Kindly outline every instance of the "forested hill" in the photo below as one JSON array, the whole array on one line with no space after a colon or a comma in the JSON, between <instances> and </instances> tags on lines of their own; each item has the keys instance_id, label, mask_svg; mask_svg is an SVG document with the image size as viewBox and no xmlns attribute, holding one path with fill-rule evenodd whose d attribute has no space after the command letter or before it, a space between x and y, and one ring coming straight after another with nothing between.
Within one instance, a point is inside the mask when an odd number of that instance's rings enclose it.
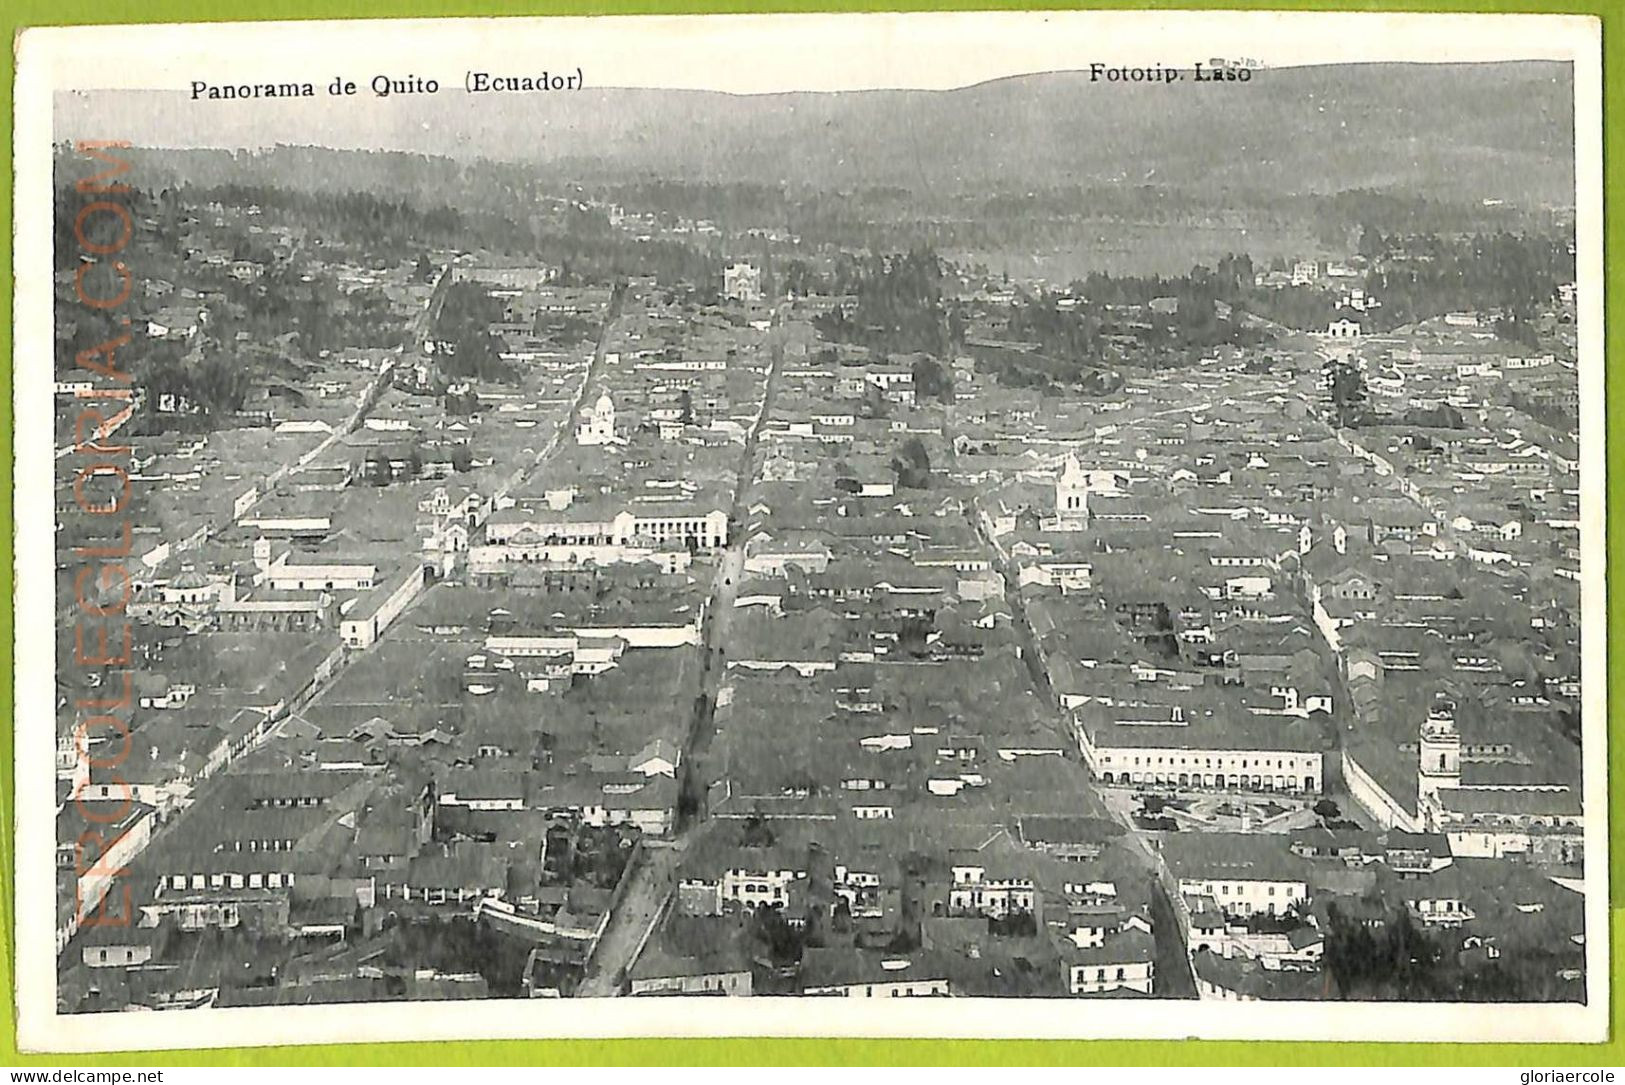
<instances>
[{"instance_id":1,"label":"forested hill","mask_svg":"<svg viewBox=\"0 0 1625 1085\"><path fill-rule=\"evenodd\" d=\"M888 185L923 193L1003 193L1070 185L1153 184L1217 196L1234 191L1303 195L1361 189L1396 191L1438 200L1563 207L1574 202L1572 68L1554 61L1463 65L1375 64L1265 70L1246 84L1129 85L1092 81L1085 71L1014 77L951 91L890 90L840 94L800 93L742 96L709 92L604 88L571 94L469 95L454 89L429 97L331 101L326 98L193 103L185 91L81 92L58 95L58 138L124 138L149 146L263 147L278 144L387 149L521 162L545 175L591 181L640 177L795 185L824 190Z\"/></svg>"}]
</instances>

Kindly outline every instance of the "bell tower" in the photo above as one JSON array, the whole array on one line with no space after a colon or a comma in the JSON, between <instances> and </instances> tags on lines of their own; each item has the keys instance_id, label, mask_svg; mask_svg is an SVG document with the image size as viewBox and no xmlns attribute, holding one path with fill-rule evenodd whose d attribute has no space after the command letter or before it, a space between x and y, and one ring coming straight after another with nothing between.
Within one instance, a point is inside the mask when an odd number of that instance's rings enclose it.
<instances>
[{"instance_id":1,"label":"bell tower","mask_svg":"<svg viewBox=\"0 0 1625 1085\"><path fill-rule=\"evenodd\" d=\"M1062 520L1086 524L1088 519L1088 476L1075 456L1069 452L1062 471L1055 484L1055 515Z\"/></svg>"},{"instance_id":2,"label":"bell tower","mask_svg":"<svg viewBox=\"0 0 1625 1085\"><path fill-rule=\"evenodd\" d=\"M1425 823L1430 820L1428 812L1431 802L1439 791L1459 788L1461 783L1460 755L1461 741L1456 721L1456 706L1453 700L1441 693L1435 700L1420 728L1418 788L1419 814Z\"/></svg>"}]
</instances>

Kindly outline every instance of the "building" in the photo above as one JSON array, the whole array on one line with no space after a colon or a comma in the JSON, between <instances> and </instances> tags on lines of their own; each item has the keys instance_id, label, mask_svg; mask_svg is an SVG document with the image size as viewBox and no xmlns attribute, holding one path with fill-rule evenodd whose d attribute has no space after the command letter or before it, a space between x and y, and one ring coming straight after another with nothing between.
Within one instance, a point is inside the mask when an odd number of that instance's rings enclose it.
<instances>
[{"instance_id":1,"label":"building","mask_svg":"<svg viewBox=\"0 0 1625 1085\"><path fill-rule=\"evenodd\" d=\"M647 548L670 544L698 550L711 550L727 545L728 513L723 507L685 501L639 504L598 501L574 503L565 508L505 509L493 514L487 525L487 545L471 547L470 564L495 560L522 561L565 561L592 559L601 563L618 560L613 551L625 548ZM508 555L492 552L491 547L506 547Z\"/></svg>"},{"instance_id":2,"label":"building","mask_svg":"<svg viewBox=\"0 0 1625 1085\"><path fill-rule=\"evenodd\" d=\"M340 620L340 636L346 646L353 649L364 649L374 644L388 627L424 588L426 569L420 562L412 561L394 577L358 599Z\"/></svg>"},{"instance_id":3,"label":"building","mask_svg":"<svg viewBox=\"0 0 1625 1085\"><path fill-rule=\"evenodd\" d=\"M974 915L1000 919L1016 913L1033 914L1037 903L1037 890L1032 877L1013 872L990 873L983 861L955 860L951 870L952 879L948 900L948 913L955 916Z\"/></svg>"},{"instance_id":4,"label":"building","mask_svg":"<svg viewBox=\"0 0 1625 1085\"><path fill-rule=\"evenodd\" d=\"M1087 527L1089 519L1089 476L1075 455L1069 453L1054 485L1054 510L1057 521L1066 529L1081 530Z\"/></svg>"},{"instance_id":5,"label":"building","mask_svg":"<svg viewBox=\"0 0 1625 1085\"><path fill-rule=\"evenodd\" d=\"M639 956L628 975L627 990L633 996L680 994L714 995L748 997L753 994L753 973L750 961L743 954L720 951L701 957L676 956L652 947Z\"/></svg>"},{"instance_id":6,"label":"building","mask_svg":"<svg viewBox=\"0 0 1625 1085\"><path fill-rule=\"evenodd\" d=\"M600 395L594 405L581 411L578 420L575 439L577 444L583 446L606 446L616 443L616 413L612 398L607 391Z\"/></svg>"},{"instance_id":7,"label":"building","mask_svg":"<svg viewBox=\"0 0 1625 1085\"><path fill-rule=\"evenodd\" d=\"M1307 1001L1331 997L1331 986L1328 977L1320 971L1270 967L1266 961L1241 956L1226 958L1207 949L1192 954L1192 968L1199 999L1206 1001L1250 1002L1271 1001Z\"/></svg>"},{"instance_id":8,"label":"building","mask_svg":"<svg viewBox=\"0 0 1625 1085\"><path fill-rule=\"evenodd\" d=\"M255 540L253 554L258 580L274 591L367 591L374 587L378 571L376 564L368 562L326 562L314 563L294 562L290 551L274 557L271 541L263 536Z\"/></svg>"},{"instance_id":9,"label":"building","mask_svg":"<svg viewBox=\"0 0 1625 1085\"><path fill-rule=\"evenodd\" d=\"M724 269L723 297L729 300L750 303L758 301L762 299L761 270L753 265L745 262L737 262Z\"/></svg>"},{"instance_id":10,"label":"building","mask_svg":"<svg viewBox=\"0 0 1625 1085\"><path fill-rule=\"evenodd\" d=\"M1323 758L1317 733L1306 721L1295 718L1236 713L1205 716L1186 713L1180 705L1104 705L1092 702L1074 710L1079 745L1086 765L1106 785L1155 785L1193 790L1227 790L1315 794L1323 789Z\"/></svg>"},{"instance_id":11,"label":"building","mask_svg":"<svg viewBox=\"0 0 1625 1085\"><path fill-rule=\"evenodd\" d=\"M1290 850L1288 839L1277 834L1215 833L1172 834L1163 838L1161 847L1164 863L1184 908L1192 912L1215 911L1226 917L1243 919L1255 915L1281 916L1309 901L1308 862Z\"/></svg>"},{"instance_id":12,"label":"building","mask_svg":"<svg viewBox=\"0 0 1625 1085\"><path fill-rule=\"evenodd\" d=\"M130 883L129 867L150 843L157 819L154 807L132 800L127 787L122 798L87 800L81 797L65 806L57 817L58 925L55 944L59 954L80 927L115 927L133 924L136 894Z\"/></svg>"},{"instance_id":13,"label":"building","mask_svg":"<svg viewBox=\"0 0 1625 1085\"><path fill-rule=\"evenodd\" d=\"M495 290L508 291L533 290L557 280L558 268L539 265L486 266L458 263L454 263L451 269L453 282L478 284Z\"/></svg>"},{"instance_id":14,"label":"building","mask_svg":"<svg viewBox=\"0 0 1625 1085\"><path fill-rule=\"evenodd\" d=\"M1155 943L1151 934L1136 928L1107 936L1100 945L1066 947L1065 953L1068 975L1068 992L1075 996L1128 992L1152 995L1154 979Z\"/></svg>"},{"instance_id":15,"label":"building","mask_svg":"<svg viewBox=\"0 0 1625 1085\"><path fill-rule=\"evenodd\" d=\"M798 886L804 887L808 876L805 853L783 846L741 846L710 838L686 856L679 874L677 905L685 915L717 915L741 909L751 911L762 906L787 909Z\"/></svg>"},{"instance_id":16,"label":"building","mask_svg":"<svg viewBox=\"0 0 1625 1085\"><path fill-rule=\"evenodd\" d=\"M1433 831L1435 814L1430 813L1430 806L1436 810L1438 794L1442 790L1459 788L1461 784L1461 738L1456 726L1454 702L1442 696L1436 699L1420 726L1418 786L1418 805L1423 817L1425 831Z\"/></svg>"},{"instance_id":17,"label":"building","mask_svg":"<svg viewBox=\"0 0 1625 1085\"><path fill-rule=\"evenodd\" d=\"M804 951L801 969L802 993L806 995L858 998L926 997L950 995L951 990L950 978L945 964L923 954L915 955L921 959L901 956L887 956L841 947L814 947Z\"/></svg>"}]
</instances>

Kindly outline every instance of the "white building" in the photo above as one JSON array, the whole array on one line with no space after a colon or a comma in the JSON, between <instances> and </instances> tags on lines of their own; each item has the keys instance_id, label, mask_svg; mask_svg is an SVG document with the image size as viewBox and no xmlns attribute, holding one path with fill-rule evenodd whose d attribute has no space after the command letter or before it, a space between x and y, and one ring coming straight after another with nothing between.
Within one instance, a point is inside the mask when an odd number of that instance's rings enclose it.
<instances>
[{"instance_id":1,"label":"white building","mask_svg":"<svg viewBox=\"0 0 1625 1085\"><path fill-rule=\"evenodd\" d=\"M934 959L913 960L903 957L877 957L854 950L837 947L823 948L815 947L806 951L803 960L803 994L811 996L861 998L940 997L952 993L947 971Z\"/></svg>"},{"instance_id":2,"label":"white building","mask_svg":"<svg viewBox=\"0 0 1625 1085\"><path fill-rule=\"evenodd\" d=\"M152 837L157 811L133 800L127 785L119 795L103 800L113 809L96 811L101 832L89 834L96 838L91 842L84 836L73 842L58 845L57 865L60 872L73 872L75 906L58 910L56 949L59 954L88 917L96 912L106 926L131 923L130 900L121 893L104 906L104 901L122 878L130 877L129 866L144 851ZM87 827L93 822L74 809L65 816L82 820ZM81 793L78 810L84 810L91 801Z\"/></svg>"},{"instance_id":3,"label":"white building","mask_svg":"<svg viewBox=\"0 0 1625 1085\"><path fill-rule=\"evenodd\" d=\"M1072 995L1079 996L1102 994L1123 990L1149 995L1153 991L1155 947L1154 940L1149 933L1137 929L1112 934L1098 944L1067 951L1068 989Z\"/></svg>"},{"instance_id":4,"label":"white building","mask_svg":"<svg viewBox=\"0 0 1625 1085\"><path fill-rule=\"evenodd\" d=\"M1152 785L1195 790L1235 790L1261 792L1318 793L1323 789L1323 756L1313 745L1314 738L1283 718L1273 735L1257 733L1258 716L1242 721L1189 721L1177 705L1137 709L1085 706L1077 715L1078 743L1086 766L1106 785ZM1241 737L1230 733L1233 727L1244 727L1255 741L1242 742Z\"/></svg>"},{"instance_id":5,"label":"white building","mask_svg":"<svg viewBox=\"0 0 1625 1085\"><path fill-rule=\"evenodd\" d=\"M1089 491L1089 473L1085 471L1075 455L1069 453L1054 486L1055 517L1063 524L1074 525L1074 529L1081 529L1087 525L1089 517L1088 497Z\"/></svg>"},{"instance_id":6,"label":"white building","mask_svg":"<svg viewBox=\"0 0 1625 1085\"><path fill-rule=\"evenodd\" d=\"M292 562L290 552L273 559L270 541L262 537L254 543L254 559L260 578L268 588L279 591L364 591L375 587L378 566L371 563L329 562L305 564Z\"/></svg>"},{"instance_id":7,"label":"white building","mask_svg":"<svg viewBox=\"0 0 1625 1085\"><path fill-rule=\"evenodd\" d=\"M1196 913L1214 908L1227 917L1242 918L1255 914L1284 915L1309 899L1306 861L1288 851L1279 835L1247 833L1195 833L1164 836L1161 849L1169 875L1175 880L1182 905L1189 908L1194 901Z\"/></svg>"},{"instance_id":8,"label":"white building","mask_svg":"<svg viewBox=\"0 0 1625 1085\"><path fill-rule=\"evenodd\" d=\"M1455 720L1455 704L1447 699L1439 697L1420 726L1418 789L1418 806L1427 832L1436 829L1437 796L1440 791L1458 789L1461 785L1461 739Z\"/></svg>"},{"instance_id":9,"label":"white building","mask_svg":"<svg viewBox=\"0 0 1625 1085\"><path fill-rule=\"evenodd\" d=\"M582 446L605 446L616 442L615 426L616 418L613 400L606 390L599 397L593 407L581 410L576 431L576 443Z\"/></svg>"},{"instance_id":10,"label":"white building","mask_svg":"<svg viewBox=\"0 0 1625 1085\"><path fill-rule=\"evenodd\" d=\"M668 507L657 503L615 509L605 506L590 508L574 505L564 509L509 509L494 513L487 526L488 543L513 547L628 547L642 542L659 546L670 543L707 551L727 545L728 515L721 507L708 509L683 502L672 502Z\"/></svg>"},{"instance_id":11,"label":"white building","mask_svg":"<svg viewBox=\"0 0 1625 1085\"><path fill-rule=\"evenodd\" d=\"M423 588L425 583L425 566L415 561L392 582L387 582L356 601L340 622L341 638L345 645L353 649L363 649L371 646L410 603Z\"/></svg>"},{"instance_id":12,"label":"white building","mask_svg":"<svg viewBox=\"0 0 1625 1085\"><path fill-rule=\"evenodd\" d=\"M748 303L760 300L762 296L761 283L761 270L753 265L745 262L739 262L731 265L725 269L723 295L726 299Z\"/></svg>"},{"instance_id":13,"label":"white building","mask_svg":"<svg viewBox=\"0 0 1625 1085\"><path fill-rule=\"evenodd\" d=\"M1031 877L1013 876L990 876L983 865L957 863L953 866L948 906L952 915L978 915L999 918L1015 913L1033 913L1036 901L1036 887Z\"/></svg>"}]
</instances>

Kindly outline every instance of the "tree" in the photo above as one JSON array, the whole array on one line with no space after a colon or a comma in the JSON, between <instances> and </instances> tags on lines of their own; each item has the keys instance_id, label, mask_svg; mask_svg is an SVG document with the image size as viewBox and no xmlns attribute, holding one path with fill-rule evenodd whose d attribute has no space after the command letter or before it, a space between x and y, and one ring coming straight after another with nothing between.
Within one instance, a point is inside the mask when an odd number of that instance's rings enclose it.
<instances>
[{"instance_id":1,"label":"tree","mask_svg":"<svg viewBox=\"0 0 1625 1085\"><path fill-rule=\"evenodd\" d=\"M436 270L427 253L420 254L414 271L416 278L423 282L428 282L433 280Z\"/></svg>"},{"instance_id":2,"label":"tree","mask_svg":"<svg viewBox=\"0 0 1625 1085\"><path fill-rule=\"evenodd\" d=\"M1365 417L1368 393L1364 377L1355 364L1347 360L1335 359L1327 362L1323 370L1323 376L1338 427L1346 427L1357 424Z\"/></svg>"},{"instance_id":3,"label":"tree","mask_svg":"<svg viewBox=\"0 0 1625 1085\"><path fill-rule=\"evenodd\" d=\"M815 275L811 268L803 259L791 259L785 268L783 286L786 293L798 297L813 293L826 288L819 277Z\"/></svg>"},{"instance_id":4,"label":"tree","mask_svg":"<svg viewBox=\"0 0 1625 1085\"><path fill-rule=\"evenodd\" d=\"M1317 816L1325 820L1332 820L1340 817L1341 811L1337 803L1329 799L1323 798L1315 803L1313 810Z\"/></svg>"},{"instance_id":5,"label":"tree","mask_svg":"<svg viewBox=\"0 0 1625 1085\"><path fill-rule=\"evenodd\" d=\"M373 450L366 455L363 468L363 476L375 486L386 486L391 480L391 469L388 455L380 450Z\"/></svg>"},{"instance_id":6,"label":"tree","mask_svg":"<svg viewBox=\"0 0 1625 1085\"><path fill-rule=\"evenodd\" d=\"M464 388L456 392L448 391L443 395L443 408L447 414L467 417L478 412L479 408L479 397L471 388Z\"/></svg>"},{"instance_id":7,"label":"tree","mask_svg":"<svg viewBox=\"0 0 1625 1085\"><path fill-rule=\"evenodd\" d=\"M804 943L803 938L784 918L780 909L763 905L755 908L752 925L755 938L766 946L773 961L777 964L792 964L800 960Z\"/></svg>"},{"instance_id":8,"label":"tree","mask_svg":"<svg viewBox=\"0 0 1625 1085\"><path fill-rule=\"evenodd\" d=\"M690 769L685 765L678 798L677 813L680 821L687 824L700 814L703 804L703 797L700 784Z\"/></svg>"},{"instance_id":9,"label":"tree","mask_svg":"<svg viewBox=\"0 0 1625 1085\"><path fill-rule=\"evenodd\" d=\"M471 447L465 443L460 443L453 446L450 452L450 461L454 471L461 473L466 473L472 470L473 465Z\"/></svg>"},{"instance_id":10,"label":"tree","mask_svg":"<svg viewBox=\"0 0 1625 1085\"><path fill-rule=\"evenodd\" d=\"M679 420L682 425L687 426L693 424L694 420L693 400L691 390L683 389L678 396Z\"/></svg>"},{"instance_id":11,"label":"tree","mask_svg":"<svg viewBox=\"0 0 1625 1085\"><path fill-rule=\"evenodd\" d=\"M925 489L929 487L931 467L928 453L922 440L915 436L905 441L891 461L891 465L897 476L898 485L912 489Z\"/></svg>"},{"instance_id":12,"label":"tree","mask_svg":"<svg viewBox=\"0 0 1625 1085\"><path fill-rule=\"evenodd\" d=\"M490 326L502 319L503 305L498 299L471 283L456 283L449 288L434 329L434 338L451 344L450 353L442 352L438 357L439 368L445 377L454 380L465 378L513 382L519 379L514 367L501 358L504 342L490 331Z\"/></svg>"},{"instance_id":13,"label":"tree","mask_svg":"<svg viewBox=\"0 0 1625 1085\"><path fill-rule=\"evenodd\" d=\"M1444 955L1439 945L1415 925L1406 906L1401 905L1389 912L1376 930L1344 916L1334 903L1329 909L1325 964L1336 982L1342 998L1360 1000L1395 999L1411 1001L1437 999L1444 984Z\"/></svg>"},{"instance_id":14,"label":"tree","mask_svg":"<svg viewBox=\"0 0 1625 1085\"><path fill-rule=\"evenodd\" d=\"M843 896L837 898L832 913L831 929L838 934L849 933L852 927L852 919L849 900Z\"/></svg>"},{"instance_id":15,"label":"tree","mask_svg":"<svg viewBox=\"0 0 1625 1085\"><path fill-rule=\"evenodd\" d=\"M1539 336L1532 322L1526 317L1514 313L1496 319L1494 326L1495 335L1502 340L1533 349L1538 348L1540 344Z\"/></svg>"},{"instance_id":16,"label":"tree","mask_svg":"<svg viewBox=\"0 0 1625 1085\"><path fill-rule=\"evenodd\" d=\"M888 407L881 387L876 383L865 380L863 388L861 416L866 418L877 419L888 417Z\"/></svg>"},{"instance_id":17,"label":"tree","mask_svg":"<svg viewBox=\"0 0 1625 1085\"><path fill-rule=\"evenodd\" d=\"M1497 639L1492 646L1495 656L1500 664L1503 675L1511 681L1539 682L1543 677L1535 656L1527 645L1513 639Z\"/></svg>"},{"instance_id":18,"label":"tree","mask_svg":"<svg viewBox=\"0 0 1625 1085\"><path fill-rule=\"evenodd\" d=\"M952 374L935 359L927 356L920 356L913 361L912 371L916 395L925 398L932 398L947 402L954 401L954 385Z\"/></svg>"},{"instance_id":19,"label":"tree","mask_svg":"<svg viewBox=\"0 0 1625 1085\"><path fill-rule=\"evenodd\" d=\"M915 249L906 253L870 254L854 258L855 265L837 269L836 292L855 294L856 306L849 314L844 307L815 318L814 323L827 340L862 343L884 353L926 352L932 354L945 354L949 338L941 291L945 272L942 260L930 249Z\"/></svg>"},{"instance_id":20,"label":"tree","mask_svg":"<svg viewBox=\"0 0 1625 1085\"><path fill-rule=\"evenodd\" d=\"M997 937L1035 937L1037 932L1036 918L1032 913L1024 911L1014 911L1003 917L988 916L987 921L988 934Z\"/></svg>"},{"instance_id":21,"label":"tree","mask_svg":"<svg viewBox=\"0 0 1625 1085\"><path fill-rule=\"evenodd\" d=\"M886 944L885 949L887 953L901 954L912 953L920 948L921 942L917 924L900 926Z\"/></svg>"},{"instance_id":22,"label":"tree","mask_svg":"<svg viewBox=\"0 0 1625 1085\"><path fill-rule=\"evenodd\" d=\"M1380 231L1368 224L1362 228L1358 245L1358 251L1360 255L1370 260L1377 260L1384 256L1388 249L1388 243Z\"/></svg>"},{"instance_id":23,"label":"tree","mask_svg":"<svg viewBox=\"0 0 1625 1085\"><path fill-rule=\"evenodd\" d=\"M761 815L753 815L744 822L741 838L742 844L747 847L771 847L776 837Z\"/></svg>"},{"instance_id":24,"label":"tree","mask_svg":"<svg viewBox=\"0 0 1625 1085\"><path fill-rule=\"evenodd\" d=\"M1466 428L1466 418L1459 409L1449 403L1441 403L1429 409L1411 408L1402 414L1402 421L1409 425L1434 429L1453 429L1458 430ZM1417 451L1427 451L1433 448L1432 440L1425 434L1416 434L1413 438Z\"/></svg>"}]
</instances>

